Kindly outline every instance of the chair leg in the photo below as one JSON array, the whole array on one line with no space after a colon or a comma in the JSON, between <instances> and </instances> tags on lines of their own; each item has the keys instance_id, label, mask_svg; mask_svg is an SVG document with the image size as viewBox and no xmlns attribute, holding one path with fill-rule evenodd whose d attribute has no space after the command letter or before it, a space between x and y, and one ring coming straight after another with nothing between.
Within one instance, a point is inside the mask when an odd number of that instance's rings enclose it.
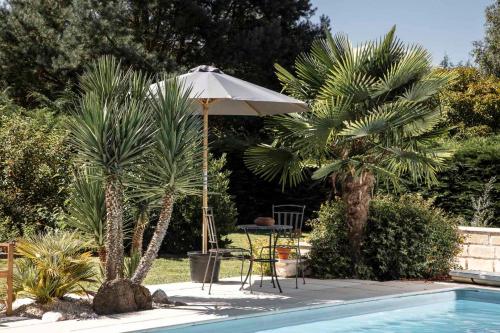
<instances>
[{"instance_id":1,"label":"chair leg","mask_svg":"<svg viewBox=\"0 0 500 333\"><path fill-rule=\"evenodd\" d=\"M263 284L263 279L264 273L263 262L260 262L261 279L260 280L260 288L262 288ZM263 249L262 247L259 254L259 257L261 260L262 256Z\"/></svg>"},{"instance_id":2,"label":"chair leg","mask_svg":"<svg viewBox=\"0 0 500 333\"><path fill-rule=\"evenodd\" d=\"M300 251L297 247L296 260L296 274L295 279L296 285L296 289L298 289L298 283L299 267L299 259Z\"/></svg>"},{"instance_id":3,"label":"chair leg","mask_svg":"<svg viewBox=\"0 0 500 333\"><path fill-rule=\"evenodd\" d=\"M207 276L208 271L210 264L212 253L213 252L209 252L209 257L207 263L207 265L205 270L202 286L202 288L200 289L204 290L204 287Z\"/></svg>"},{"instance_id":4,"label":"chair leg","mask_svg":"<svg viewBox=\"0 0 500 333\"><path fill-rule=\"evenodd\" d=\"M241 254L241 261L240 278L240 282L243 283L243 272L245 257L243 251Z\"/></svg>"},{"instance_id":5,"label":"chair leg","mask_svg":"<svg viewBox=\"0 0 500 333\"><path fill-rule=\"evenodd\" d=\"M305 284L306 283L305 278L305 274L304 270L303 259L301 255L300 248L300 243L299 241L298 252L298 256L300 264L301 273L302 273L303 284Z\"/></svg>"},{"instance_id":6,"label":"chair leg","mask_svg":"<svg viewBox=\"0 0 500 333\"><path fill-rule=\"evenodd\" d=\"M301 261L301 264L302 276L304 286L306 284L305 275L305 271L303 261L301 257L300 263Z\"/></svg>"},{"instance_id":7,"label":"chair leg","mask_svg":"<svg viewBox=\"0 0 500 333\"><path fill-rule=\"evenodd\" d=\"M250 263L249 272L249 281L248 279L249 283L250 293L253 294L252 285L252 277L253 265L253 261L251 258L249 265Z\"/></svg>"},{"instance_id":8,"label":"chair leg","mask_svg":"<svg viewBox=\"0 0 500 333\"><path fill-rule=\"evenodd\" d=\"M216 252L215 255L214 263L211 276L210 284L209 289L209 294L208 292L209 296L211 294L211 290L213 281L214 275L216 268L218 256L218 252Z\"/></svg>"}]
</instances>

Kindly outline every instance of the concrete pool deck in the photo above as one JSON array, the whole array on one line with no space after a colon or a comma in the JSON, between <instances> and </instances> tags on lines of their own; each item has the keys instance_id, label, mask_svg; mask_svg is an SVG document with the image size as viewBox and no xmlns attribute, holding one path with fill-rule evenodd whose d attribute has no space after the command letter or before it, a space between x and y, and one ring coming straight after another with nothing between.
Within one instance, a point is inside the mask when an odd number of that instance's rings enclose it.
<instances>
[{"instance_id":1,"label":"concrete pool deck","mask_svg":"<svg viewBox=\"0 0 500 333\"><path fill-rule=\"evenodd\" d=\"M438 282L408 281L389 281L385 282L345 279L328 280L306 279L306 284L299 283L299 288L295 290L295 279L280 279L283 290L283 295L272 287L270 280L266 279L262 288L258 287L258 282L253 285L253 295L249 290L247 285L244 291L239 291L239 277L224 279L212 287L212 295L208 295L207 290L201 292L201 284L188 282L148 286L152 292L157 289L163 289L172 301L181 301L187 303L187 306L182 306L109 316L102 316L94 320L72 320L48 323L33 319L6 321L4 317L0 322L0 332L19 333L24 332L35 333L48 332L52 333L65 332L81 332L106 333L123 332L209 320L269 311L316 305L341 303L347 301L373 297L385 296L416 292L445 289L457 287L472 286L462 284Z\"/></svg>"}]
</instances>

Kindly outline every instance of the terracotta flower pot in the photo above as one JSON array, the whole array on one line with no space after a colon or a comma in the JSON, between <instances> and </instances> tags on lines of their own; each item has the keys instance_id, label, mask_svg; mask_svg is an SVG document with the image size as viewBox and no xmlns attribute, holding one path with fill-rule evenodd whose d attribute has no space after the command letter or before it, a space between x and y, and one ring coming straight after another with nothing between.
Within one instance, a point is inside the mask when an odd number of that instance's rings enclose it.
<instances>
[{"instance_id":1,"label":"terracotta flower pot","mask_svg":"<svg viewBox=\"0 0 500 333\"><path fill-rule=\"evenodd\" d=\"M275 220L271 217L259 217L254 220L255 224L259 226L271 226L275 224Z\"/></svg>"},{"instance_id":2,"label":"terracotta flower pot","mask_svg":"<svg viewBox=\"0 0 500 333\"><path fill-rule=\"evenodd\" d=\"M291 251L291 249L286 247L277 247L276 250L278 254L278 258L282 260L284 260L288 259Z\"/></svg>"}]
</instances>

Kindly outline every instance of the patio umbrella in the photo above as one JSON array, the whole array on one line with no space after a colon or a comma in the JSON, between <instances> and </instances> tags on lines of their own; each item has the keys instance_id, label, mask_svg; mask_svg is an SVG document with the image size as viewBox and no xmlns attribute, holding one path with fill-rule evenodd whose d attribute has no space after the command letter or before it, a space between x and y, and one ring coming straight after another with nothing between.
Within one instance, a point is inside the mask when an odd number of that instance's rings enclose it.
<instances>
[{"instance_id":1,"label":"patio umbrella","mask_svg":"<svg viewBox=\"0 0 500 333\"><path fill-rule=\"evenodd\" d=\"M204 127L203 132L204 137L203 164L203 207L208 207L208 115L256 116L272 115L307 111L308 107L304 102L245 81L223 73L220 69L210 66L202 65L192 69L187 73L176 77L186 87L192 87L190 97L197 101L198 112L203 116ZM207 228L204 216L203 218L202 245L203 253L207 252ZM151 91L153 95L158 87L162 88L164 82L160 82L151 86Z\"/></svg>"}]
</instances>

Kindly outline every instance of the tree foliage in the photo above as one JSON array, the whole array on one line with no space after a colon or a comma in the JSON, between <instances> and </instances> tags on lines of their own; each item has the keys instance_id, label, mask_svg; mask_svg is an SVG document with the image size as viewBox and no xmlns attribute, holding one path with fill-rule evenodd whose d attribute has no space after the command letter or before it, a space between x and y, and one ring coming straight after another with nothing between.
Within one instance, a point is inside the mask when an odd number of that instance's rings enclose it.
<instances>
[{"instance_id":1,"label":"tree foliage","mask_svg":"<svg viewBox=\"0 0 500 333\"><path fill-rule=\"evenodd\" d=\"M451 69L438 71L450 72L455 74L456 80L447 86L441 96L442 105L449 126L456 127L454 131L466 136L475 135L482 135L499 131L500 127L500 79L491 75L484 75L480 71L473 67L458 67Z\"/></svg>"},{"instance_id":2,"label":"tree foliage","mask_svg":"<svg viewBox=\"0 0 500 333\"><path fill-rule=\"evenodd\" d=\"M201 237L202 205L201 198L196 196L182 196L176 203L172 215L172 220L168 232L162 245L161 252L166 253L184 255L189 251L200 250L202 242ZM218 236L222 238L220 245L226 243L224 237L228 234L235 231L237 212L232 196L229 193L229 178L232 172L226 169L226 155L222 155L219 159L210 155L208 175L209 179L208 183L209 189L209 204L213 208L215 216Z\"/></svg>"},{"instance_id":3,"label":"tree foliage","mask_svg":"<svg viewBox=\"0 0 500 333\"><path fill-rule=\"evenodd\" d=\"M473 218L474 210L471 199L482 195L484 191L484 186L491 178L500 174L500 137L496 134L495 136L475 137L455 142L452 141L447 144L454 150L453 156L447 164L446 168L439 173L439 183L429 188L423 188L413 189L420 192L426 197L434 198L434 204L448 213L453 215L463 217L465 224L470 224ZM490 193L494 211L493 218L490 222L491 226L500 226L500 185L498 181L494 183Z\"/></svg>"},{"instance_id":4,"label":"tree foliage","mask_svg":"<svg viewBox=\"0 0 500 333\"><path fill-rule=\"evenodd\" d=\"M369 42L354 48L345 35L339 34L316 41L310 52L299 57L295 65L296 71L295 75L277 65L278 76L287 92L300 99L309 101L312 111L308 113L276 116L269 122L276 139L271 145L261 145L247 151L246 159L248 167L267 180L278 179L282 185L288 184L293 186L305 179L305 170L311 167L319 167L312 178L321 179L336 173L340 180L350 175L358 176L367 171L394 182L409 174L414 181L436 182L435 174L443 165L443 153L427 144L440 134L437 125L441 118L436 96L452 78L452 73L432 71L429 53L419 45L405 45L395 37L395 28L378 41Z\"/></svg>"},{"instance_id":5,"label":"tree foliage","mask_svg":"<svg viewBox=\"0 0 500 333\"><path fill-rule=\"evenodd\" d=\"M138 191L143 198L157 200L161 206L157 224L146 250L140 260L137 268L131 279L135 283L142 283L157 256L169 226L175 202L178 197L184 195L201 194L201 182L200 171L202 163L202 130L203 126L201 118L195 113L194 100L190 98L191 87L185 86L175 78L169 78L165 76L161 84L156 84L155 95L148 98L148 103L153 112L153 116L149 119L155 126L155 134L152 147L143 172L143 183Z\"/></svg>"},{"instance_id":6,"label":"tree foliage","mask_svg":"<svg viewBox=\"0 0 500 333\"><path fill-rule=\"evenodd\" d=\"M500 77L500 1L495 1L485 9L485 15L486 19L485 28L485 36L483 40L474 42L474 49L472 53L480 67L483 72L499 77Z\"/></svg>"},{"instance_id":7,"label":"tree foliage","mask_svg":"<svg viewBox=\"0 0 500 333\"><path fill-rule=\"evenodd\" d=\"M95 250L99 251L101 262L105 262L105 241L106 237L105 230L106 214L104 185L102 177L95 168L85 167L76 171L71 186L70 197L67 204L67 211L68 209L67 219L65 219L66 225L79 231L82 237L88 239Z\"/></svg>"},{"instance_id":8,"label":"tree foliage","mask_svg":"<svg viewBox=\"0 0 500 333\"><path fill-rule=\"evenodd\" d=\"M270 70L275 61L287 65L321 33L321 27L309 21L314 12L308 0L291 0L275 2L252 0L238 1L168 0L142 1L138 0L84 1L7 0L0 3L0 81L11 87L13 95L23 103L34 102L28 98L34 93L46 96L53 100L63 92L67 84L74 85L88 62L103 55L114 55L126 64L150 73L186 69L201 64L214 64L228 72L257 83L272 86L275 81Z\"/></svg>"},{"instance_id":9,"label":"tree foliage","mask_svg":"<svg viewBox=\"0 0 500 333\"><path fill-rule=\"evenodd\" d=\"M66 142L66 133L59 121L50 111L41 109L34 113L29 112L10 103L9 99L5 97L5 103L0 104L0 170L0 240L7 240L27 234L41 231L48 227L55 227L57 221L64 211L65 201L67 199L71 180L70 162L72 154Z\"/></svg>"}]
</instances>

